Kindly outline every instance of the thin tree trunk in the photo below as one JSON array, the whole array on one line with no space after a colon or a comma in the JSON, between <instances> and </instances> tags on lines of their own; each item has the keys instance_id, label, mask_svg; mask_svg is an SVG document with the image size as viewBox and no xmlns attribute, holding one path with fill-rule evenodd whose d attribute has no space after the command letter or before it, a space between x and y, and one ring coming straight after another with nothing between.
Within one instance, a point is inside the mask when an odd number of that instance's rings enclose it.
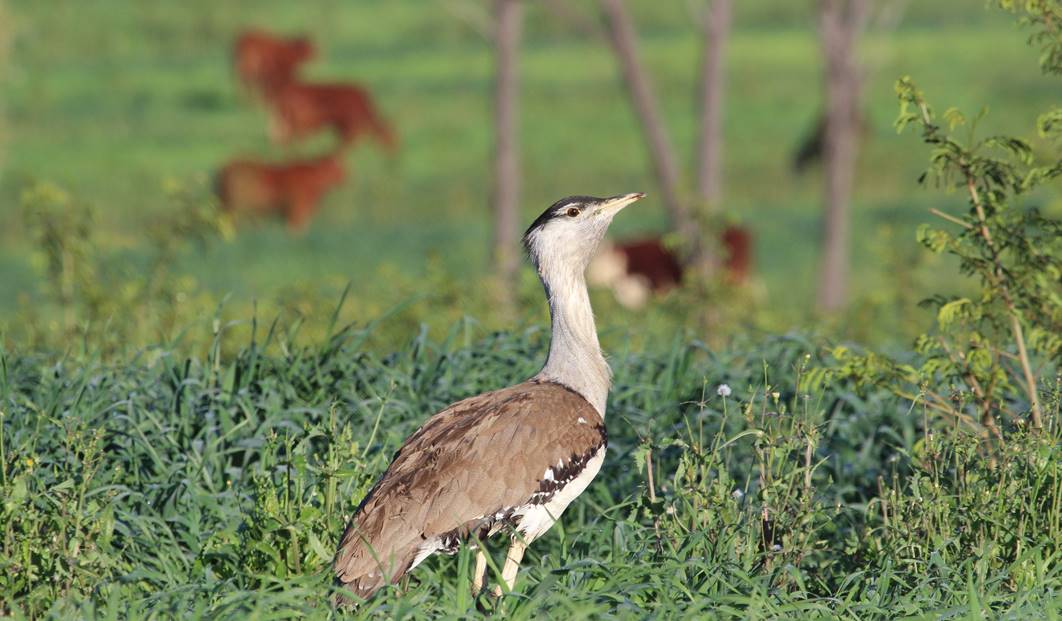
<instances>
[{"instance_id":1,"label":"thin tree trunk","mask_svg":"<svg viewBox=\"0 0 1062 621\"><path fill-rule=\"evenodd\" d=\"M495 183L493 199L494 223L492 254L503 303L511 306L515 297L516 279L519 267L518 224L520 185L520 170L518 146L518 109L519 91L518 56L521 34L522 8L520 0L495 0L496 22L495 40L496 72L494 121L495 125Z\"/></svg>"},{"instance_id":2,"label":"thin tree trunk","mask_svg":"<svg viewBox=\"0 0 1062 621\"><path fill-rule=\"evenodd\" d=\"M698 190L700 197L711 210L718 211L722 197L723 181L722 172L723 116L725 85L725 53L730 27L733 0L709 0L705 17L700 100L701 104L701 131L698 152Z\"/></svg>"},{"instance_id":3,"label":"thin tree trunk","mask_svg":"<svg viewBox=\"0 0 1062 621\"><path fill-rule=\"evenodd\" d=\"M660 189L663 202L672 224L673 229L677 231L690 252L690 263L700 262L701 244L699 227L686 204L682 202L679 192L680 178L679 169L661 117L650 78L642 66L637 51L636 36L631 19L622 0L599 0L608 22L609 38L621 68L634 107L643 129Z\"/></svg>"},{"instance_id":4,"label":"thin tree trunk","mask_svg":"<svg viewBox=\"0 0 1062 621\"><path fill-rule=\"evenodd\" d=\"M6 0L0 0L0 82L6 81L11 40L13 36L10 15L6 5ZM0 181L3 180L5 168L8 144L8 128L6 122L6 111L4 102L0 99Z\"/></svg>"},{"instance_id":5,"label":"thin tree trunk","mask_svg":"<svg viewBox=\"0 0 1062 621\"><path fill-rule=\"evenodd\" d=\"M841 309L846 303L849 266L850 206L857 152L859 95L861 78L855 55L855 42L866 13L866 0L821 0L820 25L825 72L826 109L824 145L825 187L825 210L823 222L823 243L818 298L818 305L821 311L832 312Z\"/></svg>"}]
</instances>

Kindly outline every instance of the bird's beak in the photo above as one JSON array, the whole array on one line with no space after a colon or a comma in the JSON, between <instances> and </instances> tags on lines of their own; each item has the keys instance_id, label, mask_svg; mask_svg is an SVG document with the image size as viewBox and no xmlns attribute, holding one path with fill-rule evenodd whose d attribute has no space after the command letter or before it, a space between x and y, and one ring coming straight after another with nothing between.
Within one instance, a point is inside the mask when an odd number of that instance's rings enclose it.
<instances>
[{"instance_id":1,"label":"bird's beak","mask_svg":"<svg viewBox=\"0 0 1062 621\"><path fill-rule=\"evenodd\" d=\"M605 199L600 203L597 212L604 215L614 215L628 205L644 197L645 193L630 193L616 196Z\"/></svg>"}]
</instances>

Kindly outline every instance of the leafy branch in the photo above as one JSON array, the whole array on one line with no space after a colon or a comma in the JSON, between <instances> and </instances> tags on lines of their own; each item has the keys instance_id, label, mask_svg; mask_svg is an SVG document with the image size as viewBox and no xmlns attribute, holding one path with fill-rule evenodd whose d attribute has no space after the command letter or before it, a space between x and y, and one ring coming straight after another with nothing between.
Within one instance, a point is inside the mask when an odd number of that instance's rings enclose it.
<instances>
[{"instance_id":1,"label":"leafy branch","mask_svg":"<svg viewBox=\"0 0 1062 621\"><path fill-rule=\"evenodd\" d=\"M960 224L965 229L961 234L974 244L960 244L950 235L937 232L937 239L927 244L934 249L946 248L961 258L964 269L980 275L983 286L983 301L989 302L996 298L1001 302L1021 367L1023 388L1030 404L1032 424L1037 430L1043 426L1043 414L1023 326L1023 315L1030 305L1020 303L1014 292L1015 286L1021 287L1021 272L1033 266L1012 262L1008 265L1004 254L1008 246L1018 245L1031 219L1015 211L1008 201L1057 176L1062 169L1058 165L1034 167L1031 145L1021 139L1004 136L994 136L975 142L969 148L955 140L936 123L932 112L923 95L908 77L896 83L902 111L896 125L901 130L913 123L921 125L923 142L933 146L929 173L944 183L957 182L968 194L971 211L965 218L945 217L948 221ZM976 374L961 360L965 358L959 351L959 365L966 368L963 375L982 403L983 419L987 427L994 427L989 395L980 388ZM950 109L943 115L952 129L967 122L956 109ZM1059 260L1049 254L1043 257L1058 269ZM1005 239L999 244L993 235L993 228ZM999 157L990 152L994 149L1010 158ZM1027 291L1034 301L1039 291Z\"/></svg>"},{"instance_id":2,"label":"leafy branch","mask_svg":"<svg viewBox=\"0 0 1062 621\"><path fill-rule=\"evenodd\" d=\"M896 129L918 128L923 142L930 147L929 165L918 181L963 194L968 208L962 212L934 207L930 213L958 229L922 225L917 239L931 251L957 257L961 275L973 278L977 285L974 295L936 295L922 304L937 310L934 328L917 339L918 365L899 365L879 355L834 351L838 365L828 373L853 379L857 385L870 384L889 387L893 392L980 431L983 438L1003 442L1005 427L1001 423L1025 423L1021 415L1027 412L1029 425L1037 432L1049 424L1041 397L1041 378L1062 365L1062 222L1031 205L1044 188L1062 176L1062 109L1054 108L1037 118L1038 151L1051 154L1038 157L1029 140L1005 135L978 136L978 126L988 112L969 118L953 107L938 115L912 80L906 76L895 84L900 106ZM1023 2L1000 0L1000 7L1021 14L1021 22L1034 30L1029 41L1041 49L1040 65L1045 75L1062 75L1062 4L1057 0L1027 0ZM928 386L948 388L929 391Z\"/></svg>"}]
</instances>

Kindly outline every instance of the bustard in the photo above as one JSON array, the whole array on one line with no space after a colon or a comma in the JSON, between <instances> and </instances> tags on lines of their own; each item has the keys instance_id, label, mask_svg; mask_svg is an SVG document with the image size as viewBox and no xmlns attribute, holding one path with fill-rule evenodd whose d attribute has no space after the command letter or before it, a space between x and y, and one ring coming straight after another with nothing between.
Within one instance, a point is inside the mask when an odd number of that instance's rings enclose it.
<instances>
[{"instance_id":1,"label":"bustard","mask_svg":"<svg viewBox=\"0 0 1062 621\"><path fill-rule=\"evenodd\" d=\"M540 372L524 383L462 400L434 415L403 443L385 473L363 500L342 536L334 563L336 583L363 598L402 577L434 552L454 553L466 539L472 545L502 530L512 537L501 575L511 592L526 546L547 531L597 474L604 459L607 439L604 420L611 373L600 348L583 273L616 213L644 195L637 193L604 198L576 196L559 200L538 217L524 235L523 242L543 284L550 309L552 331L548 357ZM485 579L486 557L482 546L477 546L473 591L480 593Z\"/></svg>"}]
</instances>

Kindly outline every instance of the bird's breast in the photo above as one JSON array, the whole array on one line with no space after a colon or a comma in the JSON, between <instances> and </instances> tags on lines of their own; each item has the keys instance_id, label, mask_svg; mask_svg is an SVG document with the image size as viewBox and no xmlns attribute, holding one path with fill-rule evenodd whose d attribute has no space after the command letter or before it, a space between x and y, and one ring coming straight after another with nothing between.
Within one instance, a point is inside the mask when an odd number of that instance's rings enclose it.
<instances>
[{"instance_id":1,"label":"bird's breast","mask_svg":"<svg viewBox=\"0 0 1062 621\"><path fill-rule=\"evenodd\" d=\"M556 522L573 500L583 493L599 472L603 463L607 446L603 444L584 455L575 456L568 462L546 470L538 492L532 496L528 504L514 512L519 516L516 522L516 528L530 542L542 535Z\"/></svg>"}]
</instances>

